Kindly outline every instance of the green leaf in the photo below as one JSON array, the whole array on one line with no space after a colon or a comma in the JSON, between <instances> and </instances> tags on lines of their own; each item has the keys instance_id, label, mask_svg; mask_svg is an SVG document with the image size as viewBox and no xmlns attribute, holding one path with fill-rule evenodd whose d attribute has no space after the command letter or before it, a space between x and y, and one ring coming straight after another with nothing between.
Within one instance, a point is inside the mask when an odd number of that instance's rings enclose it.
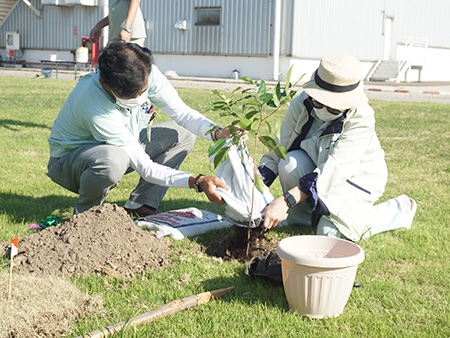
<instances>
[{"instance_id":1,"label":"green leaf","mask_svg":"<svg viewBox=\"0 0 450 338\"><path fill-rule=\"evenodd\" d=\"M239 124L242 129L248 130L250 129L248 129L252 122L252 121L248 120L250 119L243 118L244 119L240 120L240 123Z\"/></svg>"},{"instance_id":2,"label":"green leaf","mask_svg":"<svg viewBox=\"0 0 450 338\"><path fill-rule=\"evenodd\" d=\"M214 158L213 164L215 169L221 164L224 162L228 155L229 146L225 147L224 147L218 151Z\"/></svg>"},{"instance_id":3,"label":"green leaf","mask_svg":"<svg viewBox=\"0 0 450 338\"><path fill-rule=\"evenodd\" d=\"M249 131L257 132L257 128L259 125L260 121L257 117L257 119L254 119L249 127Z\"/></svg>"},{"instance_id":4,"label":"green leaf","mask_svg":"<svg viewBox=\"0 0 450 338\"><path fill-rule=\"evenodd\" d=\"M258 95L261 95L266 93L267 89L267 88L266 84L264 80L263 79L260 83L258 90Z\"/></svg>"},{"instance_id":5,"label":"green leaf","mask_svg":"<svg viewBox=\"0 0 450 338\"><path fill-rule=\"evenodd\" d=\"M230 134L233 134L239 130L239 129L240 128L235 125L231 125L230 128Z\"/></svg>"},{"instance_id":6,"label":"green leaf","mask_svg":"<svg viewBox=\"0 0 450 338\"><path fill-rule=\"evenodd\" d=\"M278 107L280 104L281 96L282 98L280 87L280 83L278 82L275 87L274 90L273 100L276 107Z\"/></svg>"},{"instance_id":7,"label":"green leaf","mask_svg":"<svg viewBox=\"0 0 450 338\"><path fill-rule=\"evenodd\" d=\"M287 151L285 147L283 146L278 146L273 149L276 155L280 158L285 160L286 159Z\"/></svg>"},{"instance_id":8,"label":"green leaf","mask_svg":"<svg viewBox=\"0 0 450 338\"><path fill-rule=\"evenodd\" d=\"M230 111L224 111L226 112L222 112L218 115L221 117L228 116L238 117L236 118L240 117L235 113Z\"/></svg>"},{"instance_id":9,"label":"green leaf","mask_svg":"<svg viewBox=\"0 0 450 338\"><path fill-rule=\"evenodd\" d=\"M249 100L248 100L243 103L244 108L246 106L257 105L258 103L253 99Z\"/></svg>"},{"instance_id":10,"label":"green leaf","mask_svg":"<svg viewBox=\"0 0 450 338\"><path fill-rule=\"evenodd\" d=\"M290 88L290 79L293 66L293 64L289 69L285 79L285 87L286 89Z\"/></svg>"},{"instance_id":11,"label":"green leaf","mask_svg":"<svg viewBox=\"0 0 450 338\"><path fill-rule=\"evenodd\" d=\"M208 130L207 130L204 135L206 136L210 134L214 131L216 130L216 128L212 128Z\"/></svg>"},{"instance_id":12,"label":"green leaf","mask_svg":"<svg viewBox=\"0 0 450 338\"><path fill-rule=\"evenodd\" d=\"M271 150L278 146L276 142L272 137L268 136L260 136L259 139L261 142L262 143Z\"/></svg>"},{"instance_id":13,"label":"green leaf","mask_svg":"<svg viewBox=\"0 0 450 338\"><path fill-rule=\"evenodd\" d=\"M281 140L281 128L283 117L279 117L281 118L277 119L275 127L276 127L276 137L280 142Z\"/></svg>"},{"instance_id":14,"label":"green leaf","mask_svg":"<svg viewBox=\"0 0 450 338\"><path fill-rule=\"evenodd\" d=\"M239 145L240 141L240 140L243 135L244 134L240 133L234 136L233 137L232 141L234 145Z\"/></svg>"},{"instance_id":15,"label":"green leaf","mask_svg":"<svg viewBox=\"0 0 450 338\"><path fill-rule=\"evenodd\" d=\"M223 147L226 141L226 139L219 139L211 144L208 150L208 156L211 156L217 152Z\"/></svg>"},{"instance_id":16,"label":"green leaf","mask_svg":"<svg viewBox=\"0 0 450 338\"><path fill-rule=\"evenodd\" d=\"M222 101L218 101L212 102L212 105L217 106L222 106L227 104L226 102L221 100Z\"/></svg>"},{"instance_id":17,"label":"green leaf","mask_svg":"<svg viewBox=\"0 0 450 338\"><path fill-rule=\"evenodd\" d=\"M267 120L265 120L266 126L267 124L269 134L273 133L272 132L272 128L270 124Z\"/></svg>"},{"instance_id":18,"label":"green leaf","mask_svg":"<svg viewBox=\"0 0 450 338\"><path fill-rule=\"evenodd\" d=\"M232 94L242 89L243 88L239 86L233 90L232 93Z\"/></svg>"},{"instance_id":19,"label":"green leaf","mask_svg":"<svg viewBox=\"0 0 450 338\"><path fill-rule=\"evenodd\" d=\"M260 96L260 100L262 101L262 104L265 104L271 100L273 96L273 94L269 93L265 93Z\"/></svg>"},{"instance_id":20,"label":"green leaf","mask_svg":"<svg viewBox=\"0 0 450 338\"><path fill-rule=\"evenodd\" d=\"M255 83L255 81L247 77L241 77L240 80L241 80L254 85Z\"/></svg>"},{"instance_id":21,"label":"green leaf","mask_svg":"<svg viewBox=\"0 0 450 338\"><path fill-rule=\"evenodd\" d=\"M219 102L215 102L212 104L212 108L216 110L219 110L224 108L227 107L227 103L221 101Z\"/></svg>"},{"instance_id":22,"label":"green leaf","mask_svg":"<svg viewBox=\"0 0 450 338\"><path fill-rule=\"evenodd\" d=\"M214 90L212 91L214 95L220 96L220 92L218 90Z\"/></svg>"},{"instance_id":23,"label":"green leaf","mask_svg":"<svg viewBox=\"0 0 450 338\"><path fill-rule=\"evenodd\" d=\"M242 121L240 120L235 120L230 124L234 126L239 125L239 123Z\"/></svg>"},{"instance_id":24,"label":"green leaf","mask_svg":"<svg viewBox=\"0 0 450 338\"><path fill-rule=\"evenodd\" d=\"M269 100L271 101L267 102L267 106L271 107L272 108L277 108L277 107L274 102L273 100Z\"/></svg>"},{"instance_id":25,"label":"green leaf","mask_svg":"<svg viewBox=\"0 0 450 338\"><path fill-rule=\"evenodd\" d=\"M254 115L258 114L258 111L254 110L249 112L245 115L246 120L247 119L251 119Z\"/></svg>"},{"instance_id":26,"label":"green leaf","mask_svg":"<svg viewBox=\"0 0 450 338\"><path fill-rule=\"evenodd\" d=\"M264 192L264 188L265 186L263 181L260 175L256 174L255 175L255 187L262 193Z\"/></svg>"}]
</instances>

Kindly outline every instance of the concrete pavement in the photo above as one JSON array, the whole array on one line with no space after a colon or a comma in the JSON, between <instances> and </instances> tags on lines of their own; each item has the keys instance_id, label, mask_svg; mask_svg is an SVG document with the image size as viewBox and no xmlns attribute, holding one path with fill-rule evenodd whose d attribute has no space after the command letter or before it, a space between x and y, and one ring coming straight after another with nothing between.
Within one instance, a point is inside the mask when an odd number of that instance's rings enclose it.
<instances>
[{"instance_id":1,"label":"concrete pavement","mask_svg":"<svg viewBox=\"0 0 450 338\"><path fill-rule=\"evenodd\" d=\"M399 83L391 82L365 82L365 91L370 100L400 101L417 102L433 102L450 104L450 82L403 82ZM247 84L240 80L221 78L215 78L179 76L175 78L168 78L175 88L191 88L209 90L216 89L226 91L231 91L238 86L244 86ZM41 78L40 68L18 68L0 67L0 76L30 78ZM57 79L74 81L74 70L59 70ZM86 68L86 70L77 70L77 78L89 72ZM273 86L277 83L273 81L266 81L269 86ZM52 78L56 78L56 73L53 69L52 74Z\"/></svg>"},{"instance_id":2,"label":"concrete pavement","mask_svg":"<svg viewBox=\"0 0 450 338\"><path fill-rule=\"evenodd\" d=\"M413 82L409 83L381 82L365 82L365 91L370 100L398 101L417 102L433 102L450 104L450 82ZM189 77L180 77L176 78L169 78L170 82L178 88L216 89L231 91L238 86L244 86L247 84L240 80L217 78ZM273 81L266 81L269 86L273 86L277 83Z\"/></svg>"}]
</instances>

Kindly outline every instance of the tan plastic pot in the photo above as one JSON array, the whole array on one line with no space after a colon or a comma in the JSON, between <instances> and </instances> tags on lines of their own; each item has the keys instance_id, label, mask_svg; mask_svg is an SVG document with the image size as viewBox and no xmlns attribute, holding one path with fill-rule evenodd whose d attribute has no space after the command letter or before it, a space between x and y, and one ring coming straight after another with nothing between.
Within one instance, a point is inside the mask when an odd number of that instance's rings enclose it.
<instances>
[{"instance_id":1,"label":"tan plastic pot","mask_svg":"<svg viewBox=\"0 0 450 338\"><path fill-rule=\"evenodd\" d=\"M280 241L277 247L277 252L281 259L283 282L285 294L291 310L299 314L313 318L336 317L342 313L350 295L356 275L357 267L364 259L364 251L359 245L346 240L322 236L293 236Z\"/></svg>"}]
</instances>

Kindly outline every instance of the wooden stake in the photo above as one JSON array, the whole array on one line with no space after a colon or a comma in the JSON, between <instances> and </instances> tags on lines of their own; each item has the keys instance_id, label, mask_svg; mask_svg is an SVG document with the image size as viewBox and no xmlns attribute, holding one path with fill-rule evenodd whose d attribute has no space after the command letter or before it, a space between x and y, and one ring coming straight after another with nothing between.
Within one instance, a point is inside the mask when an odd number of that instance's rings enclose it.
<instances>
[{"instance_id":1,"label":"wooden stake","mask_svg":"<svg viewBox=\"0 0 450 338\"><path fill-rule=\"evenodd\" d=\"M177 312L199 305L209 302L211 299L219 297L235 289L235 286L202 293L185 298L175 300L158 308L133 318L128 319L128 320L111 325L100 330L94 331L84 336L86 338L93 338L106 337L120 331L123 327L132 325L135 326L155 321L161 318L169 316ZM83 338L80 336L76 338Z\"/></svg>"},{"instance_id":2,"label":"wooden stake","mask_svg":"<svg viewBox=\"0 0 450 338\"><path fill-rule=\"evenodd\" d=\"M11 298L12 286L12 278L13 262L13 257L11 254L10 263L9 282L8 297L8 302Z\"/></svg>"}]
</instances>

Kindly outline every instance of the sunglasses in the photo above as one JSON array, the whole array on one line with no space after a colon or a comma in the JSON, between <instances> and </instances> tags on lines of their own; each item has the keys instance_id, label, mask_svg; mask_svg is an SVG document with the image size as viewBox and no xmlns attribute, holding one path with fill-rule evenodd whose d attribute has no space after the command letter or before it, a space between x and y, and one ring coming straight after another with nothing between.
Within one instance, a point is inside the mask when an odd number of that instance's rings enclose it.
<instances>
[{"instance_id":1,"label":"sunglasses","mask_svg":"<svg viewBox=\"0 0 450 338\"><path fill-rule=\"evenodd\" d=\"M332 114L334 115L338 115L344 111L339 110L337 109L331 108L322 104L314 99L312 97L311 99L311 103L313 107L317 109L321 109L325 107L326 107L327 111Z\"/></svg>"}]
</instances>

